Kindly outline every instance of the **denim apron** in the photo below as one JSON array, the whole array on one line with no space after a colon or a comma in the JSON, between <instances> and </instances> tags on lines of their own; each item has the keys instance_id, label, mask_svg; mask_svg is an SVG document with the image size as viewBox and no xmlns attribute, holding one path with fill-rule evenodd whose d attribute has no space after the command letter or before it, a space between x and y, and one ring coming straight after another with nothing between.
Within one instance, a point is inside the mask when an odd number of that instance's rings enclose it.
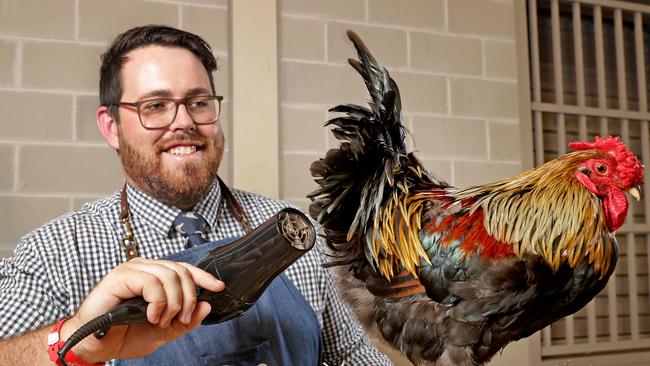
<instances>
[{"instance_id":1,"label":"denim apron","mask_svg":"<svg viewBox=\"0 0 650 366\"><path fill-rule=\"evenodd\" d=\"M241 316L222 323L198 326L195 330L164 345L151 354L141 359L116 360L117 366L154 365L214 366L219 365L245 366L252 365L284 366L289 365L320 365L322 361L322 338L320 326L316 316L310 305L286 275L282 274L275 278L256 303ZM208 243L173 254L165 259L196 264L208 251L235 240L227 239Z\"/></svg>"}]
</instances>

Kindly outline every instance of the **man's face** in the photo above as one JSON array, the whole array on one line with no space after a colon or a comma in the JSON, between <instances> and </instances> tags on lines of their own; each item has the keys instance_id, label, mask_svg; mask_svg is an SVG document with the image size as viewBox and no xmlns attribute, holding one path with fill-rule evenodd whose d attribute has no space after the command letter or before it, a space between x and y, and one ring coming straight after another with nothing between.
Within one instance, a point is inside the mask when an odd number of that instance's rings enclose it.
<instances>
[{"instance_id":1,"label":"man's face","mask_svg":"<svg viewBox=\"0 0 650 366\"><path fill-rule=\"evenodd\" d=\"M185 107L180 105L173 124L165 128L153 130L146 129L141 125L136 107L124 106L119 108L120 121L118 125L119 154L127 180L139 189L165 203L183 209L190 209L207 193L216 176L223 150L224 139L220 121L206 125L195 125ZM123 93L121 101L134 102L158 97L167 98L183 98L196 95L211 95L212 92L207 72L197 57L189 51L180 47L148 46L130 51L122 67L122 85Z\"/></svg>"}]
</instances>

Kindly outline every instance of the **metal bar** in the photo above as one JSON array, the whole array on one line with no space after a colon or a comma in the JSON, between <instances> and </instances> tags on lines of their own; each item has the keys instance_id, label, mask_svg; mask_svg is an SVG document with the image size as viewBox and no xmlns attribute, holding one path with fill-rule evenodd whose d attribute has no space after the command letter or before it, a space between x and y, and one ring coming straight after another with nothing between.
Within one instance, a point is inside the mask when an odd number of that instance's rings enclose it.
<instances>
[{"instance_id":1,"label":"metal bar","mask_svg":"<svg viewBox=\"0 0 650 366\"><path fill-rule=\"evenodd\" d=\"M555 356L563 356L581 354L588 354L593 355L597 353L602 353L639 350L640 351L647 351L650 346L650 339L644 339L646 340L632 341L623 341L610 343L608 342L599 343L596 350L591 344L578 344L569 346L561 345L557 345L550 347L542 346L542 354L544 357Z\"/></svg>"},{"instance_id":2,"label":"metal bar","mask_svg":"<svg viewBox=\"0 0 650 366\"><path fill-rule=\"evenodd\" d=\"M619 109L624 111L627 110L627 99L626 78L625 55L623 34L622 15L621 9L615 9L614 13L615 27L615 43L616 53L617 75Z\"/></svg>"},{"instance_id":3,"label":"metal bar","mask_svg":"<svg viewBox=\"0 0 650 366\"><path fill-rule=\"evenodd\" d=\"M569 315L564 318L565 322L565 334L566 344L569 345L573 345L575 344L574 323L574 315L572 314L570 315Z\"/></svg>"},{"instance_id":4,"label":"metal bar","mask_svg":"<svg viewBox=\"0 0 650 366\"><path fill-rule=\"evenodd\" d=\"M648 112L628 111L615 110L602 108L590 107L582 107L570 105L558 105L551 103L540 103L534 102L530 104L534 112L535 111L554 113L559 113L579 115L582 114L589 116L619 119L642 120L648 120Z\"/></svg>"},{"instance_id":5,"label":"metal bar","mask_svg":"<svg viewBox=\"0 0 650 366\"><path fill-rule=\"evenodd\" d=\"M560 26L559 7L559 0L551 0L551 18L552 38L553 60L554 88L555 104L560 105L564 105L564 87L563 82L562 47ZM560 113L556 115L558 154L563 156L566 152L566 131L565 118L564 114Z\"/></svg>"},{"instance_id":6,"label":"metal bar","mask_svg":"<svg viewBox=\"0 0 650 366\"><path fill-rule=\"evenodd\" d=\"M551 17L552 39L553 61L553 67L554 81L555 103L562 105L564 104L564 95L563 74L561 44L560 24L559 13L559 0L552 0L551 5Z\"/></svg>"},{"instance_id":7,"label":"metal bar","mask_svg":"<svg viewBox=\"0 0 650 366\"><path fill-rule=\"evenodd\" d=\"M579 2L572 2L572 9L573 30L574 46L575 70L576 80L577 102L578 106L583 108L586 106L585 89L585 82L583 52L582 28L581 13L581 7ZM578 122L579 134L579 139L583 141L587 140L587 122L585 114L580 114Z\"/></svg>"},{"instance_id":8,"label":"metal bar","mask_svg":"<svg viewBox=\"0 0 650 366\"><path fill-rule=\"evenodd\" d=\"M527 9L527 1L517 1L513 3L515 12L515 35L517 62L518 95L519 107L519 119L521 147L521 163L524 170L529 169L535 166L534 149L530 149L534 144L533 114L531 112L531 102L532 98L531 85L531 63L529 45L529 39Z\"/></svg>"},{"instance_id":9,"label":"metal bar","mask_svg":"<svg viewBox=\"0 0 650 366\"><path fill-rule=\"evenodd\" d=\"M636 64L636 76L638 83L639 105L639 109L643 114L648 113L646 80L646 74L645 70L646 64L644 48L644 39L642 15L639 11L634 14L634 24Z\"/></svg>"},{"instance_id":10,"label":"metal bar","mask_svg":"<svg viewBox=\"0 0 650 366\"><path fill-rule=\"evenodd\" d=\"M539 48L539 40L537 16L537 4L536 0L528 0L528 7L529 31L529 36L532 82L532 96L533 102L541 102L541 82L540 71ZM542 119L542 113L538 112L534 112L534 130L535 152L535 165L540 164L544 162L543 124Z\"/></svg>"},{"instance_id":11,"label":"metal bar","mask_svg":"<svg viewBox=\"0 0 650 366\"><path fill-rule=\"evenodd\" d=\"M535 164L540 164L544 162L544 152L543 131L542 112L536 111L534 112L535 140Z\"/></svg>"},{"instance_id":12,"label":"metal bar","mask_svg":"<svg viewBox=\"0 0 650 366\"><path fill-rule=\"evenodd\" d=\"M634 33L636 64L636 76L638 89L639 107L639 111L643 114L647 115L648 111L647 96L646 63L644 45L643 18L641 12L635 12L634 17ZM647 118L641 122L641 159L646 167L650 166L650 138ZM648 196L650 193L647 183L644 188L645 191L643 196L644 204L645 222L650 224L650 199ZM647 182L649 173L647 169L645 180ZM647 255L650 259L650 250Z\"/></svg>"},{"instance_id":13,"label":"metal bar","mask_svg":"<svg viewBox=\"0 0 650 366\"><path fill-rule=\"evenodd\" d=\"M587 320L588 342L590 344L596 344L597 340L597 332L596 317L595 298L587 304Z\"/></svg>"},{"instance_id":14,"label":"metal bar","mask_svg":"<svg viewBox=\"0 0 650 366\"><path fill-rule=\"evenodd\" d=\"M644 181L648 183L650 174L648 167L650 167L650 133L649 122L646 120L641 121L641 158L642 162L646 168L645 173ZM650 193L650 187L647 186L650 184L645 184L643 189L644 189L643 201L644 206L645 220L645 225L650 224L650 197L648 196ZM650 259L650 251L646 253Z\"/></svg>"},{"instance_id":15,"label":"metal bar","mask_svg":"<svg viewBox=\"0 0 650 366\"><path fill-rule=\"evenodd\" d=\"M541 84L540 71L539 48L538 21L537 23L537 4L536 0L528 0L529 7L528 8L530 43L532 70L532 94L534 102L541 102Z\"/></svg>"},{"instance_id":16,"label":"metal bar","mask_svg":"<svg viewBox=\"0 0 650 366\"><path fill-rule=\"evenodd\" d=\"M551 326L546 326L542 331L543 348L552 346L551 337Z\"/></svg>"},{"instance_id":17,"label":"metal bar","mask_svg":"<svg viewBox=\"0 0 650 366\"><path fill-rule=\"evenodd\" d=\"M650 6L631 2L627 1L600 0L575 0L585 4L589 4L598 6L602 6L610 8L615 8L632 11L637 11L646 13L650 13Z\"/></svg>"},{"instance_id":18,"label":"metal bar","mask_svg":"<svg viewBox=\"0 0 650 366\"><path fill-rule=\"evenodd\" d=\"M618 342L618 317L617 296L616 273L616 269L607 284L608 315L609 337L611 342Z\"/></svg>"},{"instance_id":19,"label":"metal bar","mask_svg":"<svg viewBox=\"0 0 650 366\"><path fill-rule=\"evenodd\" d=\"M597 76L597 85L598 105L599 109L607 109L606 90L606 79L604 61L604 53L602 19L602 10L600 6L595 6L594 9L595 45ZM599 118L600 128L600 135L607 135L607 118L602 116Z\"/></svg>"},{"instance_id":20,"label":"metal bar","mask_svg":"<svg viewBox=\"0 0 650 366\"><path fill-rule=\"evenodd\" d=\"M614 10L615 36L615 47L617 71L617 86L618 94L619 110L628 111L627 95L625 55L622 16L622 10L619 8ZM630 145L629 136L629 124L628 119L621 119L621 132L624 144ZM634 218L633 210L628 210L627 222L633 222Z\"/></svg>"},{"instance_id":21,"label":"metal bar","mask_svg":"<svg viewBox=\"0 0 650 366\"><path fill-rule=\"evenodd\" d=\"M636 248L635 235L631 233L626 234L627 264L628 270L627 275L628 283L629 309L630 313L629 315L631 339L634 340L639 340L639 317L638 294L637 279L636 256Z\"/></svg>"}]
</instances>

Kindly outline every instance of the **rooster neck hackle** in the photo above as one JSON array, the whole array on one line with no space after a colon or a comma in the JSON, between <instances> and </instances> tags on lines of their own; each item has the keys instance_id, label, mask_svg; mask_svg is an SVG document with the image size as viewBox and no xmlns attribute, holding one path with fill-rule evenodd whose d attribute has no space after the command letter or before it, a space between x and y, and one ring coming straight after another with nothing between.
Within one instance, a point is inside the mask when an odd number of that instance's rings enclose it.
<instances>
[{"instance_id":1,"label":"rooster neck hackle","mask_svg":"<svg viewBox=\"0 0 650 366\"><path fill-rule=\"evenodd\" d=\"M593 266L602 276L606 276L611 267L616 245L614 235L608 231L605 214L601 200L585 188L575 177L576 169L582 160L601 156L596 151L570 153L509 179L478 187L448 190L448 195L457 200L472 200L469 210L473 212L481 209L484 215L484 226L488 233L498 241L510 243L516 256L521 257L527 254L540 255L555 271L564 263L568 263L573 269L585 261Z\"/></svg>"}]
</instances>

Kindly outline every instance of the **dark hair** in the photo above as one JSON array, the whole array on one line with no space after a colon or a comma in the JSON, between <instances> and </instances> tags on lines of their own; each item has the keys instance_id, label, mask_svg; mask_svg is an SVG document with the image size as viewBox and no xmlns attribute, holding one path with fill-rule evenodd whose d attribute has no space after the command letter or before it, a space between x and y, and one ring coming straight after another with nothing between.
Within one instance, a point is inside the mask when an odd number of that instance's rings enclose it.
<instances>
[{"instance_id":1,"label":"dark hair","mask_svg":"<svg viewBox=\"0 0 650 366\"><path fill-rule=\"evenodd\" d=\"M217 62L208 43L200 37L194 34L167 26L157 25L148 25L130 29L116 37L105 53L101 55L102 62L100 73L99 97L101 105L109 107L109 113L119 121L117 109L112 103L118 103L122 97L121 68L126 58L126 54L135 49L149 45L175 46L184 48L196 55L207 71L213 94L215 90L212 72L217 69Z\"/></svg>"}]
</instances>

